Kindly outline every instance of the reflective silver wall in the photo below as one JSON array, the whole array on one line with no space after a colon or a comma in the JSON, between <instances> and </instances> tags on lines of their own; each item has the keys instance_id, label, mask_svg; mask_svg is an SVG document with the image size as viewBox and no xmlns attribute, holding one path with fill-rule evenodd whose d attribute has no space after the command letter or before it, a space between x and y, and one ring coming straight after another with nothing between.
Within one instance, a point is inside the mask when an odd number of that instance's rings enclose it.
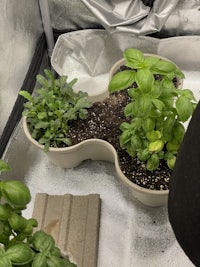
<instances>
[{"instance_id":1,"label":"reflective silver wall","mask_svg":"<svg viewBox=\"0 0 200 267\"><path fill-rule=\"evenodd\" d=\"M165 16L162 11L170 12L168 17L160 31L160 35L165 37L169 36L190 35L199 35L200 33L199 20L200 22L200 1L194 0L175 0L177 1L169 0L155 0L154 3L155 7L154 12L159 10L159 14L155 20L157 19L157 25L161 16ZM98 28L102 25L98 18L88 9L84 3L87 3L87 6L91 6L94 1L86 0L48 0L49 2L50 11L52 27L55 29L62 30L68 29L73 30L88 28ZM102 0L101 1L97 1L100 7L107 0ZM114 0L111 2L115 3L124 2L119 0L114 2ZM173 6L175 8L169 8Z\"/></svg>"},{"instance_id":2,"label":"reflective silver wall","mask_svg":"<svg viewBox=\"0 0 200 267\"><path fill-rule=\"evenodd\" d=\"M1 0L0 3L0 64L0 135L1 135L18 94L18 92L23 82L32 58L37 41L43 30L40 15L38 1L36 0Z\"/></svg>"},{"instance_id":3,"label":"reflective silver wall","mask_svg":"<svg viewBox=\"0 0 200 267\"><path fill-rule=\"evenodd\" d=\"M0 62L0 137L16 99L31 61L37 41L43 31L38 0L0 0L0 53L1 57ZM51 25L54 29L67 31L90 28L101 28L102 24L92 11L84 3L92 3L92 1L78 0L48 0L50 12ZM170 9L170 13L166 22L158 34L162 37L185 35L200 35L200 28L198 23L200 20L200 13L199 8L200 2L195 0L175 0L176 4L174 10ZM163 0L155 0L155 7L159 6L164 7L167 2ZM167 1L170 6L170 3L174 5L174 1ZM101 0L100 3L106 2ZM119 0L115 2L121 2Z\"/></svg>"}]
</instances>

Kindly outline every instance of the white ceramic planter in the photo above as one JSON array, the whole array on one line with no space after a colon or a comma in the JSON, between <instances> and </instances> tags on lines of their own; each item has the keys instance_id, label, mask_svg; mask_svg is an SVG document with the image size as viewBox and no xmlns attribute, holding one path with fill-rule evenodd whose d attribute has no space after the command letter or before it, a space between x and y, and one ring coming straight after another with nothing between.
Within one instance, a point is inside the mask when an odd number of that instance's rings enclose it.
<instances>
[{"instance_id":1,"label":"white ceramic planter","mask_svg":"<svg viewBox=\"0 0 200 267\"><path fill-rule=\"evenodd\" d=\"M134 197L135 197L141 202L146 205L154 207L161 206L167 204L168 194L168 190L159 191L146 189L136 185L129 180L122 172L119 165L118 156L116 151L114 147L109 143L103 140L99 139L89 139L71 147L61 148L50 148L48 153L46 153L50 161L59 166L63 168L72 168L77 166L83 161L87 159L98 160L102 160L114 163L117 175L124 184L129 187ZM40 144L32 138L27 126L26 119L24 116L23 121L23 128L27 138L34 145L38 148L42 150L44 149L44 146Z\"/></svg>"},{"instance_id":2,"label":"white ceramic planter","mask_svg":"<svg viewBox=\"0 0 200 267\"><path fill-rule=\"evenodd\" d=\"M134 197L144 204L148 206L156 207L166 205L167 203L169 190L154 190L146 189L135 184L128 179L123 173L120 168L117 153L114 147L109 143L103 140L99 139L89 139L76 145L64 148L50 148L48 153L46 153L50 161L59 166L63 168L72 168L77 166L83 161L88 159L97 160L101 160L111 162L115 164L116 173L119 178L131 191ZM24 131L26 135L30 142L40 149L43 150L44 147L32 138L27 126L26 119L27 118L23 118L23 125ZM125 61L123 58L114 64L110 71L109 75L109 79L111 79L113 75L121 65L124 65ZM109 94L108 91L105 91L99 95L89 97L91 102L95 102L104 100ZM178 86L180 89L182 86L182 80L180 80ZM153 56L150 54L144 54L147 56ZM160 58L167 60L166 58L158 56Z\"/></svg>"}]
</instances>

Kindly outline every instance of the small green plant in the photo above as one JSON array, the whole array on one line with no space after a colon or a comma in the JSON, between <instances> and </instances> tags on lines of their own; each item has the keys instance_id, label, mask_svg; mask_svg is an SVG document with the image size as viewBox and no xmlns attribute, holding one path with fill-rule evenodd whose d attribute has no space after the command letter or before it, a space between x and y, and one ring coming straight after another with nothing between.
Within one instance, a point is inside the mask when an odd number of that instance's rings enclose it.
<instances>
[{"instance_id":1,"label":"small green plant","mask_svg":"<svg viewBox=\"0 0 200 267\"><path fill-rule=\"evenodd\" d=\"M25 109L23 115L27 117L27 121L32 137L44 146L45 151L48 151L50 146L52 147L67 146L71 145L71 139L65 138L70 126L70 122L77 119L85 119L87 115L87 110L91 105L88 100L88 96L87 93L79 91L77 94L73 90L73 85L76 83L77 79L73 79L71 82L67 83L67 76L61 76L57 79L55 79L53 73L49 70L44 70L46 78L41 75L37 75L37 81L42 87L36 90L36 95L34 96L30 95L27 91L20 91L19 94L24 97L27 101L24 105Z\"/></svg>"},{"instance_id":2,"label":"small green plant","mask_svg":"<svg viewBox=\"0 0 200 267\"><path fill-rule=\"evenodd\" d=\"M126 149L129 155L135 158L136 157L141 161L146 163L147 170L152 171L158 168L161 160L165 160L169 168L173 169L176 159L177 153L185 133L185 129L183 125L191 116L196 106L196 101L192 92L188 89L181 89L177 88L174 82L178 79L183 79L184 75L176 65L169 61L161 59L158 57L146 56L140 51L133 48L128 48L124 53L127 69L119 72L114 75L109 84L109 90L111 93L117 91L127 89L132 101L126 105L124 112L125 116L129 118L129 122L123 122L120 127L122 133L120 137L120 144L122 148Z\"/></svg>"},{"instance_id":3,"label":"small green plant","mask_svg":"<svg viewBox=\"0 0 200 267\"><path fill-rule=\"evenodd\" d=\"M29 267L73 267L77 266L73 264L67 259L62 259L60 250L55 246L55 242L52 236L47 234L43 231L39 231L33 232L33 228L37 226L37 222L34 218L28 219L22 216L22 210L26 208L26 205L30 202L31 198L30 192L27 186L22 182L18 180L0 180L0 200L1 198L0 207L0 267L12 267L16 266ZM7 163L0 159L0 172L9 170L10 169Z\"/></svg>"}]
</instances>

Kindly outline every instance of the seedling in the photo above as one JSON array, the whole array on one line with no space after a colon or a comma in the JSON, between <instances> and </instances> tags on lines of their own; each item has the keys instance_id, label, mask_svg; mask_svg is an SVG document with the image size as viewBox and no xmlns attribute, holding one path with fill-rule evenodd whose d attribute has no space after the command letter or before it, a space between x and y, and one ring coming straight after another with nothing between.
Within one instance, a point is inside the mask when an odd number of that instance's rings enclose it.
<instances>
[{"instance_id":1,"label":"seedling","mask_svg":"<svg viewBox=\"0 0 200 267\"><path fill-rule=\"evenodd\" d=\"M85 119L87 115L87 110L92 104L88 101L88 97L87 93L79 91L77 94L73 90L73 86L77 81L77 79L73 79L71 82L67 83L67 76L61 76L57 79L55 79L53 73L49 70L44 70L46 78L41 75L37 75L37 81L42 87L36 90L36 95L32 96L31 94L26 91L20 91L19 94L24 97L27 101L24 105L25 109L23 115L27 117L27 121L30 132L33 138L37 141L44 146L45 151L49 151L49 147L56 147L69 146L71 145L71 141L66 135L70 127L70 123L74 120L81 119Z\"/></svg>"}]
</instances>

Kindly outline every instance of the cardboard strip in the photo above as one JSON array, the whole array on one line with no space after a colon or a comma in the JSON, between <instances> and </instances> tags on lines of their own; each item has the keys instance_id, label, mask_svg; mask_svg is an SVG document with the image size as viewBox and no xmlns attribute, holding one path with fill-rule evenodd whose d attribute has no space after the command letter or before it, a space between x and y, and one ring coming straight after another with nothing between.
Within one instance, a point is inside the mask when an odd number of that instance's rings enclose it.
<instances>
[{"instance_id":1,"label":"cardboard strip","mask_svg":"<svg viewBox=\"0 0 200 267\"><path fill-rule=\"evenodd\" d=\"M36 196L33 212L33 216L38 222L38 226L36 230L42 229L53 236L56 242L56 244L60 249L63 256L70 257L68 258L80 267L97 267L98 246L100 219L101 200L99 194L91 194L84 196L76 196L69 194L61 195L50 195L43 193L38 193Z\"/></svg>"}]
</instances>

